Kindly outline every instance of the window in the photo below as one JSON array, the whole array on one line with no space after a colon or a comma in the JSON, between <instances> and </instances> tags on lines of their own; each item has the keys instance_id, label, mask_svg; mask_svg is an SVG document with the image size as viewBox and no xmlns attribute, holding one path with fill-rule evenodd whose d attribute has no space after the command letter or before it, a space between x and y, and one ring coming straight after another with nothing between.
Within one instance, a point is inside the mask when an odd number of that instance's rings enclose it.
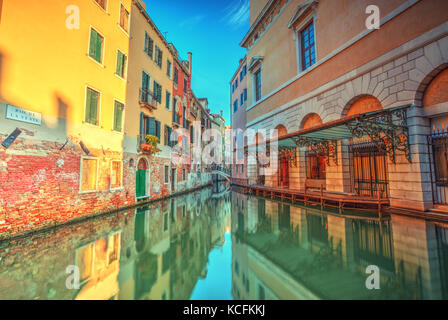
<instances>
[{"instance_id":1,"label":"window","mask_svg":"<svg viewBox=\"0 0 448 320\"><path fill-rule=\"evenodd\" d=\"M152 83L154 84L153 89L154 100L158 102L160 104L162 100L162 86L155 81Z\"/></svg>"},{"instance_id":2,"label":"window","mask_svg":"<svg viewBox=\"0 0 448 320\"><path fill-rule=\"evenodd\" d=\"M243 91L244 97L244 101L247 101L247 91L246 87Z\"/></svg>"},{"instance_id":3,"label":"window","mask_svg":"<svg viewBox=\"0 0 448 320\"><path fill-rule=\"evenodd\" d=\"M326 179L326 157L319 153L309 152L306 154L307 170L307 179L317 179L322 180Z\"/></svg>"},{"instance_id":4,"label":"window","mask_svg":"<svg viewBox=\"0 0 448 320\"><path fill-rule=\"evenodd\" d=\"M182 179L183 181L186 180L186 169L184 169L186 168L182 169Z\"/></svg>"},{"instance_id":5,"label":"window","mask_svg":"<svg viewBox=\"0 0 448 320\"><path fill-rule=\"evenodd\" d=\"M306 27L305 27L301 33L301 63L302 71L304 71L314 64L315 64L316 60L315 48L314 29L314 24L313 22Z\"/></svg>"},{"instance_id":6,"label":"window","mask_svg":"<svg viewBox=\"0 0 448 320\"><path fill-rule=\"evenodd\" d=\"M176 68L174 68L174 82L176 85L177 87L178 83L178 69Z\"/></svg>"},{"instance_id":7,"label":"window","mask_svg":"<svg viewBox=\"0 0 448 320\"><path fill-rule=\"evenodd\" d=\"M167 90L166 93L166 109L169 110L170 110L171 96L171 95Z\"/></svg>"},{"instance_id":8,"label":"window","mask_svg":"<svg viewBox=\"0 0 448 320\"><path fill-rule=\"evenodd\" d=\"M129 20L129 13L123 5L121 3L120 14L120 26L124 31L128 32Z\"/></svg>"},{"instance_id":9,"label":"window","mask_svg":"<svg viewBox=\"0 0 448 320\"><path fill-rule=\"evenodd\" d=\"M172 66L171 61L167 59L167 75L170 79L171 77L171 72Z\"/></svg>"},{"instance_id":10,"label":"window","mask_svg":"<svg viewBox=\"0 0 448 320\"><path fill-rule=\"evenodd\" d=\"M165 124L164 137L164 145L172 147L174 144L174 142L171 142L170 139L171 135L173 131L172 128L166 125Z\"/></svg>"},{"instance_id":11,"label":"window","mask_svg":"<svg viewBox=\"0 0 448 320\"><path fill-rule=\"evenodd\" d=\"M99 33L92 28L91 27L90 37L89 52L89 56L93 59L99 63L102 63L102 54L104 39Z\"/></svg>"},{"instance_id":12,"label":"window","mask_svg":"<svg viewBox=\"0 0 448 320\"><path fill-rule=\"evenodd\" d=\"M80 188L81 192L92 191L96 190L97 176L97 169L98 163L97 159L91 158L82 158L81 161L81 177Z\"/></svg>"},{"instance_id":13,"label":"window","mask_svg":"<svg viewBox=\"0 0 448 320\"><path fill-rule=\"evenodd\" d=\"M241 164L241 174L245 173L244 172L244 164Z\"/></svg>"},{"instance_id":14,"label":"window","mask_svg":"<svg viewBox=\"0 0 448 320\"><path fill-rule=\"evenodd\" d=\"M187 79L184 79L184 88L183 89L184 93L187 93L188 82Z\"/></svg>"},{"instance_id":15,"label":"window","mask_svg":"<svg viewBox=\"0 0 448 320\"><path fill-rule=\"evenodd\" d=\"M433 144L434 163L435 165L435 182L439 185L448 185L448 138L442 138L438 139L434 139L435 141Z\"/></svg>"},{"instance_id":16,"label":"window","mask_svg":"<svg viewBox=\"0 0 448 320\"><path fill-rule=\"evenodd\" d=\"M235 100L233 104L233 111L234 113L237 112L238 106L238 100Z\"/></svg>"},{"instance_id":17,"label":"window","mask_svg":"<svg viewBox=\"0 0 448 320\"><path fill-rule=\"evenodd\" d=\"M239 88L238 87L238 79L236 79L235 82L235 89Z\"/></svg>"},{"instance_id":18,"label":"window","mask_svg":"<svg viewBox=\"0 0 448 320\"><path fill-rule=\"evenodd\" d=\"M100 94L96 91L90 88L87 88L86 97L86 105L85 118L85 122L95 125L98 125L98 109Z\"/></svg>"},{"instance_id":19,"label":"window","mask_svg":"<svg viewBox=\"0 0 448 320\"><path fill-rule=\"evenodd\" d=\"M190 126L190 142L191 144L194 143L194 126L192 126L194 125Z\"/></svg>"},{"instance_id":20,"label":"window","mask_svg":"<svg viewBox=\"0 0 448 320\"><path fill-rule=\"evenodd\" d=\"M114 119L113 130L120 132L122 131L122 120L123 116L124 104L121 103L117 101L115 101L114 108Z\"/></svg>"},{"instance_id":21,"label":"window","mask_svg":"<svg viewBox=\"0 0 448 320\"><path fill-rule=\"evenodd\" d=\"M240 106L242 106L244 102L244 93L241 93L240 96Z\"/></svg>"},{"instance_id":22,"label":"window","mask_svg":"<svg viewBox=\"0 0 448 320\"><path fill-rule=\"evenodd\" d=\"M112 161L111 174L111 184L110 188L113 189L122 187L122 162L120 161Z\"/></svg>"},{"instance_id":23,"label":"window","mask_svg":"<svg viewBox=\"0 0 448 320\"><path fill-rule=\"evenodd\" d=\"M261 79L261 69L260 69L258 70L257 70L254 76L255 84L255 101L259 101L261 99L262 95L262 91L261 84L262 86Z\"/></svg>"},{"instance_id":24,"label":"window","mask_svg":"<svg viewBox=\"0 0 448 320\"><path fill-rule=\"evenodd\" d=\"M162 64L163 54L162 50L156 45L155 48L155 61L159 68L162 68Z\"/></svg>"},{"instance_id":25,"label":"window","mask_svg":"<svg viewBox=\"0 0 448 320\"><path fill-rule=\"evenodd\" d=\"M234 83L232 83L232 93L234 93Z\"/></svg>"},{"instance_id":26,"label":"window","mask_svg":"<svg viewBox=\"0 0 448 320\"><path fill-rule=\"evenodd\" d=\"M246 76L247 72L247 68L245 65L243 68L243 77Z\"/></svg>"},{"instance_id":27,"label":"window","mask_svg":"<svg viewBox=\"0 0 448 320\"><path fill-rule=\"evenodd\" d=\"M243 71L241 71L240 74L240 83L242 81L243 77Z\"/></svg>"},{"instance_id":28,"label":"window","mask_svg":"<svg viewBox=\"0 0 448 320\"><path fill-rule=\"evenodd\" d=\"M127 60L127 56L120 51L118 49L117 55L117 59L116 74L122 78L125 78L125 72Z\"/></svg>"},{"instance_id":29,"label":"window","mask_svg":"<svg viewBox=\"0 0 448 320\"><path fill-rule=\"evenodd\" d=\"M145 34L145 41L144 50L148 56L152 59L153 59L154 42L152 38L146 33Z\"/></svg>"},{"instance_id":30,"label":"window","mask_svg":"<svg viewBox=\"0 0 448 320\"><path fill-rule=\"evenodd\" d=\"M140 100L142 102L150 103L150 76L144 71L142 71L142 83Z\"/></svg>"},{"instance_id":31,"label":"window","mask_svg":"<svg viewBox=\"0 0 448 320\"><path fill-rule=\"evenodd\" d=\"M169 182L169 166L165 166L164 169L164 180L165 184L168 184Z\"/></svg>"},{"instance_id":32,"label":"window","mask_svg":"<svg viewBox=\"0 0 448 320\"><path fill-rule=\"evenodd\" d=\"M161 125L160 121L159 121L152 117L149 117L143 113L141 113L140 126L140 132L142 136L151 135L158 137L160 143L160 133Z\"/></svg>"},{"instance_id":33,"label":"window","mask_svg":"<svg viewBox=\"0 0 448 320\"><path fill-rule=\"evenodd\" d=\"M99 6L105 10L106 10L106 0L95 0L95 1Z\"/></svg>"}]
</instances>

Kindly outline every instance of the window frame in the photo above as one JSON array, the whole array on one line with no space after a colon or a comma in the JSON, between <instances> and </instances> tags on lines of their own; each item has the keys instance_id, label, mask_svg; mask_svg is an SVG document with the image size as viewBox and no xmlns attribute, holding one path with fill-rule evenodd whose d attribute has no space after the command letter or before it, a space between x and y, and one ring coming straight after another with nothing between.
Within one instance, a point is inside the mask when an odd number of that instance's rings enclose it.
<instances>
[{"instance_id":1,"label":"window frame","mask_svg":"<svg viewBox=\"0 0 448 320\"><path fill-rule=\"evenodd\" d=\"M90 59L104 68L105 67L104 63L106 43L106 37L102 33L98 31L99 30L91 25L89 27L89 38L88 36L89 41L88 42L87 55ZM92 34L92 30L96 32L97 34L101 36L103 41L102 40L101 55L101 60L100 62L90 55L91 38Z\"/></svg>"},{"instance_id":2,"label":"window frame","mask_svg":"<svg viewBox=\"0 0 448 320\"><path fill-rule=\"evenodd\" d=\"M167 60L167 72L166 74L171 81L172 75L172 63L169 59L168 57Z\"/></svg>"},{"instance_id":3,"label":"window frame","mask_svg":"<svg viewBox=\"0 0 448 320\"><path fill-rule=\"evenodd\" d=\"M169 167L170 166L166 165L164 167L164 184L169 184L169 174L170 172Z\"/></svg>"},{"instance_id":4,"label":"window frame","mask_svg":"<svg viewBox=\"0 0 448 320\"><path fill-rule=\"evenodd\" d=\"M101 112L102 92L93 87L89 85L86 85L85 88L85 94L84 111L84 115L83 124L91 125L97 127L99 127L100 126ZM89 90L89 89L98 93L97 113L97 119L96 124L93 124L87 121L86 122L87 108L87 90Z\"/></svg>"},{"instance_id":5,"label":"window frame","mask_svg":"<svg viewBox=\"0 0 448 320\"><path fill-rule=\"evenodd\" d=\"M128 60L128 56L119 49L117 49L116 62L116 66L115 75L116 75L121 79L126 80L127 76L127 70ZM117 74L118 54L121 53L125 59L123 66L123 76Z\"/></svg>"},{"instance_id":6,"label":"window frame","mask_svg":"<svg viewBox=\"0 0 448 320\"><path fill-rule=\"evenodd\" d=\"M262 70L263 70L261 62L256 66L254 68L252 74L252 79L253 87L252 85L253 91L253 98L255 104L263 99L262 82L263 84L262 75ZM257 98L257 76L258 72L260 75L260 96L258 100Z\"/></svg>"},{"instance_id":7,"label":"window frame","mask_svg":"<svg viewBox=\"0 0 448 320\"><path fill-rule=\"evenodd\" d=\"M114 132L123 133L124 131L124 118L125 104L121 101L117 100L119 99L114 99L114 105L113 118L112 129ZM121 126L121 130L119 131L115 129L115 103L117 102L122 105L122 109Z\"/></svg>"},{"instance_id":8,"label":"window frame","mask_svg":"<svg viewBox=\"0 0 448 320\"><path fill-rule=\"evenodd\" d=\"M109 189L110 191L123 190L124 186L123 181L123 161L117 160L111 160L110 163L110 178ZM120 164L120 168L121 172L120 173L121 177L120 182L120 186L118 187L112 187L112 177L113 163L119 162Z\"/></svg>"},{"instance_id":9,"label":"window frame","mask_svg":"<svg viewBox=\"0 0 448 320\"><path fill-rule=\"evenodd\" d=\"M79 183L79 193L82 194L98 192L98 182L99 164L99 160L97 157L87 156L81 156L80 163ZM82 181L83 183L82 176L82 172L83 168L84 160L94 160L96 161L96 165L95 184L95 189L93 190L82 190Z\"/></svg>"},{"instance_id":10,"label":"window frame","mask_svg":"<svg viewBox=\"0 0 448 320\"><path fill-rule=\"evenodd\" d=\"M93 0L94 3L107 13L108 11L107 12L108 7L108 3L109 1L107 0L103 0L105 1L105 5L104 9L97 1L98 0Z\"/></svg>"},{"instance_id":11,"label":"window frame","mask_svg":"<svg viewBox=\"0 0 448 320\"><path fill-rule=\"evenodd\" d=\"M294 36L296 41L296 49L297 71L297 75L308 71L313 68L312 67L318 63L318 58L316 30L316 21L317 17L315 13L303 21L295 30ZM314 45L315 59L315 63L310 65L307 69L303 69L302 46L302 32L311 25L312 23L314 26L313 30L314 34Z\"/></svg>"},{"instance_id":12,"label":"window frame","mask_svg":"<svg viewBox=\"0 0 448 320\"><path fill-rule=\"evenodd\" d=\"M171 111L171 93L167 90L165 90L165 106L166 110Z\"/></svg>"},{"instance_id":13,"label":"window frame","mask_svg":"<svg viewBox=\"0 0 448 320\"><path fill-rule=\"evenodd\" d=\"M131 14L123 4L124 3L120 2L118 18L118 25L122 31L124 31L128 36L129 34L130 30L130 16ZM122 8L124 8L124 9L127 13L128 14L127 25L126 29L121 26L121 18Z\"/></svg>"},{"instance_id":14,"label":"window frame","mask_svg":"<svg viewBox=\"0 0 448 320\"><path fill-rule=\"evenodd\" d=\"M154 39L153 39L147 31L145 31L144 47L144 51L146 55L146 56L152 60L154 59L155 45ZM150 39L148 41L148 51L146 51L146 39ZM148 52L150 47L152 48L151 52L151 56L149 52ZM149 43L150 45L152 41L152 46L149 46Z\"/></svg>"}]
</instances>

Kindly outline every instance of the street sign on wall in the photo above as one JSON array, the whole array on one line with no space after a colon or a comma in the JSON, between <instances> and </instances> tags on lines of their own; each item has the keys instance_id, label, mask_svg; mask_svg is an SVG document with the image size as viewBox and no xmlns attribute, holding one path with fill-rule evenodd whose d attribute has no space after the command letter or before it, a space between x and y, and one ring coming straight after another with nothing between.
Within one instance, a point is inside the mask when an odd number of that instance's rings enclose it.
<instances>
[{"instance_id":1,"label":"street sign on wall","mask_svg":"<svg viewBox=\"0 0 448 320\"><path fill-rule=\"evenodd\" d=\"M9 105L7 105L6 114L6 118L9 119L39 125L43 124L42 123L42 117L41 113L26 110L15 106Z\"/></svg>"}]
</instances>

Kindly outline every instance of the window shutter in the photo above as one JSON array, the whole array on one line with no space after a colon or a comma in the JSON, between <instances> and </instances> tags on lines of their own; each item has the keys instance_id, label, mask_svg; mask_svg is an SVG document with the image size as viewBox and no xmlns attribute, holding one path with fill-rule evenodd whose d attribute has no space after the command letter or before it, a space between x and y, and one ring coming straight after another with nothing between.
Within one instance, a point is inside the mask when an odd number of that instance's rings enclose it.
<instances>
[{"instance_id":1,"label":"window shutter","mask_svg":"<svg viewBox=\"0 0 448 320\"><path fill-rule=\"evenodd\" d=\"M161 125L160 121L156 121L156 135L159 139L159 144L161 141L160 142L161 134L160 129Z\"/></svg>"},{"instance_id":2,"label":"window shutter","mask_svg":"<svg viewBox=\"0 0 448 320\"><path fill-rule=\"evenodd\" d=\"M124 73L123 66L124 59L123 58L124 56L122 52L120 51L118 51L117 54L117 67L116 72L119 76L123 77Z\"/></svg>"},{"instance_id":3,"label":"window shutter","mask_svg":"<svg viewBox=\"0 0 448 320\"><path fill-rule=\"evenodd\" d=\"M91 107L92 93L90 89L87 89L86 96L86 104L85 117L85 121L89 123L91 122L90 117L91 112L90 109Z\"/></svg>"},{"instance_id":4,"label":"window shutter","mask_svg":"<svg viewBox=\"0 0 448 320\"><path fill-rule=\"evenodd\" d=\"M115 113L114 111L115 118L115 122L114 129L117 131L122 131L122 120L123 106L121 103L117 102L115 102Z\"/></svg>"},{"instance_id":5,"label":"window shutter","mask_svg":"<svg viewBox=\"0 0 448 320\"><path fill-rule=\"evenodd\" d=\"M96 53L95 51L96 56L96 60L101 63L102 45L102 40L101 36L97 33L96 34Z\"/></svg>"},{"instance_id":6,"label":"window shutter","mask_svg":"<svg viewBox=\"0 0 448 320\"><path fill-rule=\"evenodd\" d=\"M156 127L155 120L153 117L150 117L149 120L149 134L155 136L156 136L156 130L155 125Z\"/></svg>"},{"instance_id":7,"label":"window shutter","mask_svg":"<svg viewBox=\"0 0 448 320\"><path fill-rule=\"evenodd\" d=\"M145 131L144 133L144 117L142 111L140 114L140 135L144 135Z\"/></svg>"},{"instance_id":8,"label":"window shutter","mask_svg":"<svg viewBox=\"0 0 448 320\"><path fill-rule=\"evenodd\" d=\"M147 54L149 50L149 37L147 33L145 33L144 49L144 50Z\"/></svg>"},{"instance_id":9,"label":"window shutter","mask_svg":"<svg viewBox=\"0 0 448 320\"><path fill-rule=\"evenodd\" d=\"M89 52L89 56L93 58L95 58L96 40L96 32L92 29L91 28L90 37Z\"/></svg>"},{"instance_id":10,"label":"window shutter","mask_svg":"<svg viewBox=\"0 0 448 320\"><path fill-rule=\"evenodd\" d=\"M148 50L149 55L151 58L151 59L153 58L154 44L153 40L149 37L149 52Z\"/></svg>"}]
</instances>

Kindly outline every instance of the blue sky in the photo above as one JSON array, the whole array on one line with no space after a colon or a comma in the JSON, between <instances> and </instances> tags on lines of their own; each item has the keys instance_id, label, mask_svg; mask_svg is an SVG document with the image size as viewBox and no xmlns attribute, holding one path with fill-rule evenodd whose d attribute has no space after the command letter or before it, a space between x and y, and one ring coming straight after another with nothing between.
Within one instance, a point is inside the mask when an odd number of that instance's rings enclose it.
<instances>
[{"instance_id":1,"label":"blue sky","mask_svg":"<svg viewBox=\"0 0 448 320\"><path fill-rule=\"evenodd\" d=\"M249 0L193 0L189 1L181 0L144 0L146 4L148 13L169 42L173 42L177 49L181 58L187 60L187 52L191 51L193 55L192 89L197 97L208 97L211 113L218 113L223 110L227 125L230 125L230 97L229 82L238 65L239 61L245 54L245 49L238 45L249 28Z\"/></svg>"}]
</instances>

